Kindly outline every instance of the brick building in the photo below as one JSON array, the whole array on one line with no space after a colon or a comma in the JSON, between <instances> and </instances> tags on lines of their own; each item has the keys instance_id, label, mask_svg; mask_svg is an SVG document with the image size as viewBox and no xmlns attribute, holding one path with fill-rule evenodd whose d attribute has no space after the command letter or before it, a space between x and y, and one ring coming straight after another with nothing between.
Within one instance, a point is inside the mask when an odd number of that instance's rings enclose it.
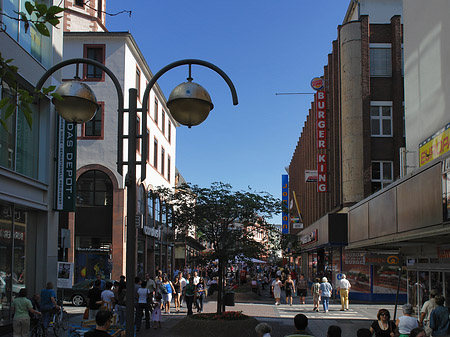
<instances>
[{"instance_id":1,"label":"brick building","mask_svg":"<svg viewBox=\"0 0 450 337\"><path fill-rule=\"evenodd\" d=\"M345 271L351 280L356 275L364 275L360 285L353 288L353 297L362 297L373 290L373 282L365 266L354 264L349 253L346 260L347 233L348 229L347 216L348 208L375 192L382 189L400 177L400 148L405 146L404 131L402 41L401 1L393 1L391 6L380 6L373 0L351 2L342 25L338 27L338 37L332 44L332 50L322 76L325 81L326 110L326 149L318 149L317 93L311 108L289 166L289 180L290 198L295 195L300 210L290 209L294 217L300 211L303 219L304 229L290 228L290 233L297 234L302 250L295 261L309 279L323 275L334 281L341 271ZM326 154L326 192L318 192L318 184L305 181L305 170L317 170L319 154Z\"/></svg>"}]
</instances>

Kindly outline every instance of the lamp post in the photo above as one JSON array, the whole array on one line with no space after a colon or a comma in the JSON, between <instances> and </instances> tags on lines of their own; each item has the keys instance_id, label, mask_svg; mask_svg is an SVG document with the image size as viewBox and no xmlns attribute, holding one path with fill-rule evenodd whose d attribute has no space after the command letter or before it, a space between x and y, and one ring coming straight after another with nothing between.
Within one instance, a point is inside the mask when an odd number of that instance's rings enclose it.
<instances>
[{"instance_id":1,"label":"lamp post","mask_svg":"<svg viewBox=\"0 0 450 337\"><path fill-rule=\"evenodd\" d=\"M79 64L90 64L103 70L112 80L117 92L118 106L117 172L123 175L123 165L127 165L128 169L125 181L127 190L126 277L126 288L127 294L134 294L134 280L136 272L136 227L135 223L136 209L136 165L141 164L141 182L146 179L146 170L147 142L142 140L143 148L140 162L136 162L136 138L143 138L146 133L147 121L147 109L150 92L153 86L162 75L173 68L183 65L189 65L189 74L188 81L177 86L170 95L167 104L174 119L181 124L190 127L202 123L208 116L213 107L210 96L204 88L192 81L191 68L193 64L207 67L219 74L228 85L232 95L233 105L238 105L237 93L231 80L222 70L213 64L202 60L188 59L173 62L163 68L155 74L147 85L144 94L141 108L137 108L137 89L129 89L129 96L128 109L124 108L123 90L116 76L103 64L91 59L77 58L60 62L46 71L36 85L36 90L40 91L46 80L56 71L66 66L76 64L75 80L63 83L56 91L64 100L53 100L56 110L67 122L82 123L89 121L95 114L98 107L95 95L89 87L78 79ZM126 337L134 337L134 296L126 296ZM123 112L129 112L128 135L123 135ZM140 136L136 134L137 111L142 112L142 128ZM123 139L128 139L128 157L126 162L123 161Z\"/></svg>"}]
</instances>

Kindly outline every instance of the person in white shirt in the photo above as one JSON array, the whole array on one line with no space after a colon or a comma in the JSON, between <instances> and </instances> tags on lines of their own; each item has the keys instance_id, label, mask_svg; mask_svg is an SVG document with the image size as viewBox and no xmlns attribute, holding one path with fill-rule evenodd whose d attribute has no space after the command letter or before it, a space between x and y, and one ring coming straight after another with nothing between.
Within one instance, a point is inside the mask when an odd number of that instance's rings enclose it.
<instances>
[{"instance_id":1,"label":"person in white shirt","mask_svg":"<svg viewBox=\"0 0 450 337\"><path fill-rule=\"evenodd\" d=\"M341 300L341 311L348 310L349 310L349 301L348 297L351 286L350 282L346 279L346 275L342 273L342 277L338 284L337 290L339 291Z\"/></svg>"},{"instance_id":2,"label":"person in white shirt","mask_svg":"<svg viewBox=\"0 0 450 337\"><path fill-rule=\"evenodd\" d=\"M280 279L278 275L274 281L273 280L272 287L272 291L274 295L275 301L276 299L275 305L280 305L281 289L282 281L281 283Z\"/></svg>"},{"instance_id":3,"label":"person in white shirt","mask_svg":"<svg viewBox=\"0 0 450 337\"><path fill-rule=\"evenodd\" d=\"M106 282L105 286L105 290L101 292L102 306L104 307L108 310L112 311L113 310L115 297L113 292L111 291L112 285L112 283L110 282Z\"/></svg>"},{"instance_id":4,"label":"person in white shirt","mask_svg":"<svg viewBox=\"0 0 450 337\"><path fill-rule=\"evenodd\" d=\"M147 286L147 282L144 280L141 284L141 289L140 287L137 291L138 300L135 319L136 329L136 331L140 331L141 325L143 315L143 311L145 311L145 315L146 329L150 328L149 302L151 301L149 288L148 290Z\"/></svg>"},{"instance_id":5,"label":"person in white shirt","mask_svg":"<svg viewBox=\"0 0 450 337\"><path fill-rule=\"evenodd\" d=\"M181 272L180 271L178 275L179 277L180 286L181 290L180 303L180 307L182 307L182 302L184 298L185 292L185 288L187 284L187 282L185 278L183 277L183 273Z\"/></svg>"},{"instance_id":6,"label":"person in white shirt","mask_svg":"<svg viewBox=\"0 0 450 337\"><path fill-rule=\"evenodd\" d=\"M194 271L194 275L193 280L195 286L199 283L200 279L199 275L198 277L198 272L196 271Z\"/></svg>"}]
</instances>

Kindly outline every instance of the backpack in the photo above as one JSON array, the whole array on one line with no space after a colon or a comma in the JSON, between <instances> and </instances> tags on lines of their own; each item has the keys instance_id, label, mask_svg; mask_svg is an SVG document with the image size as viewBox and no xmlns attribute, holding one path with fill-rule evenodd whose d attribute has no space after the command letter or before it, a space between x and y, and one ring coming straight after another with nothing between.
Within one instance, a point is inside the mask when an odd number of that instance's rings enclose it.
<instances>
[{"instance_id":1,"label":"backpack","mask_svg":"<svg viewBox=\"0 0 450 337\"><path fill-rule=\"evenodd\" d=\"M168 291L165 285L163 284L160 285L160 290L161 294L168 294Z\"/></svg>"},{"instance_id":2,"label":"backpack","mask_svg":"<svg viewBox=\"0 0 450 337\"><path fill-rule=\"evenodd\" d=\"M319 294L320 290L320 284L317 282L313 284L313 287L312 292L315 294Z\"/></svg>"}]
</instances>

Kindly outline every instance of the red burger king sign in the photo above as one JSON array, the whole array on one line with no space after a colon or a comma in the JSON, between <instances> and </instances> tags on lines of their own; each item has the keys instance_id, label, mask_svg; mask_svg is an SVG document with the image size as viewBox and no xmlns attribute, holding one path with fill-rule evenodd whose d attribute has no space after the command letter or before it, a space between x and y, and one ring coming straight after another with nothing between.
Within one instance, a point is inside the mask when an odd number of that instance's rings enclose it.
<instances>
[{"instance_id":1,"label":"red burger king sign","mask_svg":"<svg viewBox=\"0 0 450 337\"><path fill-rule=\"evenodd\" d=\"M317 78L313 78L311 82L311 87L315 90L320 90L324 88L324 80L322 78L316 77Z\"/></svg>"}]
</instances>

